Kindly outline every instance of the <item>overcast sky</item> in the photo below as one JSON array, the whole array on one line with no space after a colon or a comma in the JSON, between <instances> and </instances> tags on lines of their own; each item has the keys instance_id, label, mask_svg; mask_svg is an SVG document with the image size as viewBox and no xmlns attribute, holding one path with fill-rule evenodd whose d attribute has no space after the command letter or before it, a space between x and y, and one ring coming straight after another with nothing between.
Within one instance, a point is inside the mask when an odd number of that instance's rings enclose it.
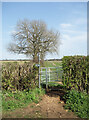
<instances>
[{"instance_id":1,"label":"overcast sky","mask_svg":"<svg viewBox=\"0 0 89 120\"><path fill-rule=\"evenodd\" d=\"M46 57L46 59L53 58L62 58L63 56L78 55L87 55L87 2L47 2L33 2L35 3L29 2L12 2L14 3L8 2L9 3L3 2L2 5L2 42L1 40L2 44L0 42L0 49L2 46L2 56L0 56L0 59L24 59L27 57L24 55L20 55L12 54L7 51L8 44L12 41L11 34L12 33L15 31L15 27L18 20L22 20L26 19L33 20L41 20L45 21L49 29L51 28L60 32L61 38L61 43L62 43L59 49L59 55L54 54L52 55L48 54ZM1 53L1 49L0 51Z\"/></svg>"}]
</instances>

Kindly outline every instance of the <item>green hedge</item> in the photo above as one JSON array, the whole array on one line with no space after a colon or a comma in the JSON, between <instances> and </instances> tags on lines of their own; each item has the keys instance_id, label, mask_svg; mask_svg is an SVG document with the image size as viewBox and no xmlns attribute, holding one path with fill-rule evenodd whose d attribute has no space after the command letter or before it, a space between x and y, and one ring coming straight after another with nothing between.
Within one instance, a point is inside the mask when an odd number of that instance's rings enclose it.
<instances>
[{"instance_id":1,"label":"green hedge","mask_svg":"<svg viewBox=\"0 0 89 120\"><path fill-rule=\"evenodd\" d=\"M85 91L89 92L88 88L89 90L89 56L64 56L62 60L63 74L63 84L68 88L70 88L68 89L74 88L80 91Z\"/></svg>"},{"instance_id":2,"label":"green hedge","mask_svg":"<svg viewBox=\"0 0 89 120\"><path fill-rule=\"evenodd\" d=\"M89 118L89 95L88 94L83 92L79 92L75 90L69 90L71 91L67 91L66 96L65 94L64 98L66 101L66 103L64 107L66 108L64 109L68 109L71 110L77 114L79 116L77 117L84 118Z\"/></svg>"},{"instance_id":3,"label":"green hedge","mask_svg":"<svg viewBox=\"0 0 89 120\"><path fill-rule=\"evenodd\" d=\"M2 89L14 91L19 90L28 90L29 92L29 89L32 89L38 86L38 75L37 77L38 73L38 68L34 66L36 65L31 65L31 63L27 62L23 63L13 62L5 62L7 63L3 63L2 66Z\"/></svg>"}]
</instances>

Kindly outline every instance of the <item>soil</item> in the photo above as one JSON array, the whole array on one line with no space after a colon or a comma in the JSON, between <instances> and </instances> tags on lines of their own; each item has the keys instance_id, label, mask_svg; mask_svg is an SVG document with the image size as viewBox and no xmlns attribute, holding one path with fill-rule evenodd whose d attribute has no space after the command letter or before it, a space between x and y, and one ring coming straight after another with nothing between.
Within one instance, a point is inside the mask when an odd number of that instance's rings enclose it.
<instances>
[{"instance_id":1,"label":"soil","mask_svg":"<svg viewBox=\"0 0 89 120\"><path fill-rule=\"evenodd\" d=\"M55 62L54 64L53 62L53 66L56 66Z\"/></svg>"},{"instance_id":2,"label":"soil","mask_svg":"<svg viewBox=\"0 0 89 120\"><path fill-rule=\"evenodd\" d=\"M54 90L48 90L44 96L43 96L41 101L38 104L34 103L29 104L27 107L23 108L17 109L14 111L6 113L3 113L3 118L79 118L72 112L64 109L64 104L65 104L62 98L62 97L64 94L65 93L61 90L58 91Z\"/></svg>"}]
</instances>

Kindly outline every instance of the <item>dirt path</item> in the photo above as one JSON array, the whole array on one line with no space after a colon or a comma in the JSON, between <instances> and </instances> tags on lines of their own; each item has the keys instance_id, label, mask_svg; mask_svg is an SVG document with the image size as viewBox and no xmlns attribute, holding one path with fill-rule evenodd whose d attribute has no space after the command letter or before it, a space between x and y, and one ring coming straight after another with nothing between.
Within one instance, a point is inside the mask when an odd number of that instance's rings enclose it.
<instances>
[{"instance_id":1,"label":"dirt path","mask_svg":"<svg viewBox=\"0 0 89 120\"><path fill-rule=\"evenodd\" d=\"M42 100L37 104L33 103L24 108L15 110L15 111L7 113L8 114L3 114L3 117L6 118L6 117L9 118L7 117L12 118L77 118L76 114L75 116L73 112L68 112L68 110L66 110L63 108L64 104L64 102L65 101L61 100L61 97L63 93L60 91L61 92L51 91L53 92L49 92L43 96Z\"/></svg>"},{"instance_id":2,"label":"dirt path","mask_svg":"<svg viewBox=\"0 0 89 120\"><path fill-rule=\"evenodd\" d=\"M57 64L53 63L52 62L53 66L57 66L55 65Z\"/></svg>"}]
</instances>

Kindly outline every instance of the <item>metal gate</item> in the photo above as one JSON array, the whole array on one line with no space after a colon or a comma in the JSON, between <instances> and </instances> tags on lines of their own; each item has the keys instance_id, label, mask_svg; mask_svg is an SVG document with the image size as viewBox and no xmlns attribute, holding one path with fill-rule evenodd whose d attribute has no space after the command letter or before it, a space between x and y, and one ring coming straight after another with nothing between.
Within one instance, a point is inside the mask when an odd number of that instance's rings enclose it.
<instances>
[{"instance_id":1,"label":"metal gate","mask_svg":"<svg viewBox=\"0 0 89 120\"><path fill-rule=\"evenodd\" d=\"M52 82L58 82L62 81L62 67L61 66L59 67L41 67L40 70L40 81L41 85L42 83L46 84L46 88L48 84Z\"/></svg>"}]
</instances>

